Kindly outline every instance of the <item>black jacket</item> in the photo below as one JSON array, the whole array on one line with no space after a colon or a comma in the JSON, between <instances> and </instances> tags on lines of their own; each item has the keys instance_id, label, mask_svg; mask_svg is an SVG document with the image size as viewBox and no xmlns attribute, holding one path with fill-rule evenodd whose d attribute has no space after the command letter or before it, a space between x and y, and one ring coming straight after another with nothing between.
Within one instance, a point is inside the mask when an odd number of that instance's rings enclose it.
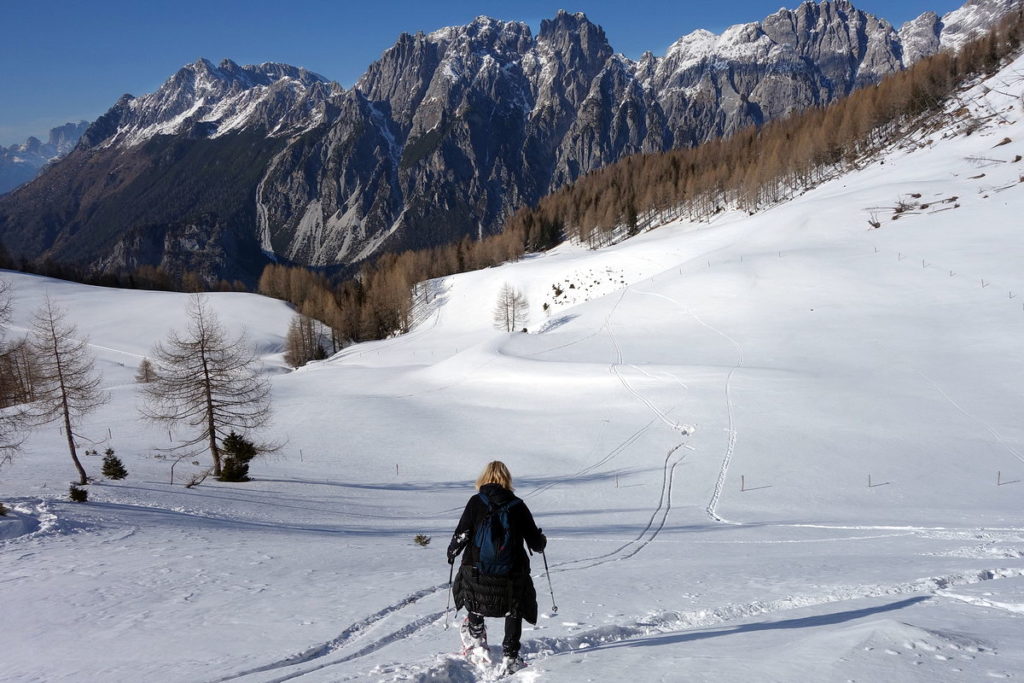
<instances>
[{"instance_id":1,"label":"black jacket","mask_svg":"<svg viewBox=\"0 0 1024 683\"><path fill-rule=\"evenodd\" d=\"M537 615L536 594L530 574L530 564L524 543L533 551L542 552L546 546L546 538L536 525L527 506L510 491L496 484L488 484L480 489L495 507L516 499L520 501L508 509L509 527L512 535L513 567L509 576L482 576L476 567L478 561L477 550L472 542L475 530L485 518L488 508L477 494L468 501L448 548L449 561L453 562L458 553L463 552L462 564L453 586L456 608L466 607L471 612L491 617L516 616L524 618L531 623L536 623Z\"/></svg>"}]
</instances>

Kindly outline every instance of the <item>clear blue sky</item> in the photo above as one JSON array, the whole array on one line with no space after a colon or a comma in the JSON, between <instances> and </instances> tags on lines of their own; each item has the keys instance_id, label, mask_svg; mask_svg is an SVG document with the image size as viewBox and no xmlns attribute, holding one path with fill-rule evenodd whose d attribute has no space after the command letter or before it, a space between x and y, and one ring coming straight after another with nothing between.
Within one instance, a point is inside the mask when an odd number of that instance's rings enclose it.
<instances>
[{"instance_id":1,"label":"clear blue sky","mask_svg":"<svg viewBox=\"0 0 1024 683\"><path fill-rule=\"evenodd\" d=\"M559 8L582 12L604 28L614 49L634 59L647 49L659 55L680 36L701 27L717 32L732 24L758 20L784 6L796 7L797 0L731 0L720 2L685 2L678 0L578 0L575 6L562 0L513 2L490 0L291 0L208 0L201 2L154 0L5 0L0 8L0 146L23 141L29 135L43 136L53 126L77 119L93 120L107 110L123 92L138 95L153 91L177 69L201 56L217 62L226 57L243 64L277 61L305 67L349 87L401 32L430 31L444 26L464 24L481 15L527 22L535 32L542 19L553 17ZM944 13L961 5L961 0L854 0L855 5L897 25L928 10Z\"/></svg>"}]
</instances>

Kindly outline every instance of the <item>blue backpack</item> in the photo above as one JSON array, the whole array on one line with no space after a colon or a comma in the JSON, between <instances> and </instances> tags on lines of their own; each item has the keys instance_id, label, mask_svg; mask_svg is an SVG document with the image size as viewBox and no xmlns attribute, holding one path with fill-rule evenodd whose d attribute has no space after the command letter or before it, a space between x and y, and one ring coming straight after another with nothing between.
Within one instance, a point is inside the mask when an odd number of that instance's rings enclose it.
<instances>
[{"instance_id":1,"label":"blue backpack","mask_svg":"<svg viewBox=\"0 0 1024 683\"><path fill-rule=\"evenodd\" d=\"M481 574L503 576L511 573L513 561L512 532L509 525L508 510L521 501L516 499L495 507L484 493L478 493L479 498L488 507L488 512L476 530L474 536L474 544L478 552L478 569Z\"/></svg>"}]
</instances>

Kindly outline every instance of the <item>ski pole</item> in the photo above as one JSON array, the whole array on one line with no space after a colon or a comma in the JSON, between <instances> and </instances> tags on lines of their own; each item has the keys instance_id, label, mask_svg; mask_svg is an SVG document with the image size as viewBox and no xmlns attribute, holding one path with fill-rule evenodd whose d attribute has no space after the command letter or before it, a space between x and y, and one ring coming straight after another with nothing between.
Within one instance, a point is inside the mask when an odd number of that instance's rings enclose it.
<instances>
[{"instance_id":1,"label":"ski pole","mask_svg":"<svg viewBox=\"0 0 1024 683\"><path fill-rule=\"evenodd\" d=\"M449 629L449 613L453 587L452 580L454 568L454 562L450 563L449 585L448 600L446 605L444 630Z\"/></svg>"},{"instance_id":2,"label":"ski pole","mask_svg":"<svg viewBox=\"0 0 1024 683\"><path fill-rule=\"evenodd\" d=\"M546 557L546 553L542 551L541 553L544 560L545 570L549 585L549 591L551 596L552 602L552 614L557 614L558 608L555 603L548 565Z\"/></svg>"}]
</instances>

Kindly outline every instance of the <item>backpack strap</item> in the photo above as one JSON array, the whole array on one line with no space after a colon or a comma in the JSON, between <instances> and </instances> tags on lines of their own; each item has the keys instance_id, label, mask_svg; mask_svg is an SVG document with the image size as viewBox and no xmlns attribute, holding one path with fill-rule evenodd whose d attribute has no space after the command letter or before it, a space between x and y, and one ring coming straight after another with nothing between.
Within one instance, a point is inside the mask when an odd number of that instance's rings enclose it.
<instances>
[{"instance_id":1,"label":"backpack strap","mask_svg":"<svg viewBox=\"0 0 1024 683\"><path fill-rule=\"evenodd\" d=\"M478 492L477 497L484 503L487 508L489 513L497 511L507 511L517 504L522 503L521 499L517 498L500 505L494 505L491 501L488 496L481 492Z\"/></svg>"}]
</instances>

